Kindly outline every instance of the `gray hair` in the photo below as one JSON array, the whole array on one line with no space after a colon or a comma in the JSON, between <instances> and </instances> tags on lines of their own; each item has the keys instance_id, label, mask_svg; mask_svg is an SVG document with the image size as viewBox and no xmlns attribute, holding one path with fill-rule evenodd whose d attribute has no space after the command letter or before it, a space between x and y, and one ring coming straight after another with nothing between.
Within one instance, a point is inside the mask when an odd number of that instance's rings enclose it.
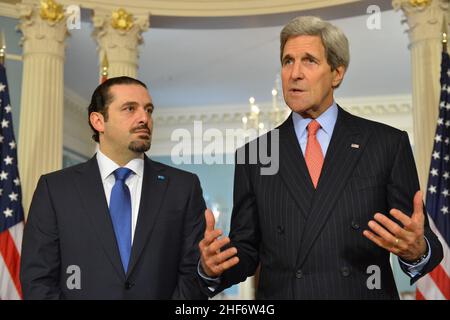
<instances>
[{"instance_id":1,"label":"gray hair","mask_svg":"<svg viewBox=\"0 0 450 320\"><path fill-rule=\"evenodd\" d=\"M319 36L325 49L325 55L328 63L331 67L332 70L336 70L338 66L344 66L347 71L350 59L349 46L348 40L344 33L338 28L330 23L325 21L320 18L312 16L301 16L293 19L282 29L280 36L280 59L282 60L285 45L289 38L304 35Z\"/></svg>"}]
</instances>

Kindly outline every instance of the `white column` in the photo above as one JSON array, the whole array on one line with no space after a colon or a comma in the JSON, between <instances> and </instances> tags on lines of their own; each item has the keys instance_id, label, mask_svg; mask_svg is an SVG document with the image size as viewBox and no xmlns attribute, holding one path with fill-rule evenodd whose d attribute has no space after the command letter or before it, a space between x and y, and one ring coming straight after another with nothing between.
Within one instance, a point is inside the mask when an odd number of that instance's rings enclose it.
<instances>
[{"instance_id":1,"label":"white column","mask_svg":"<svg viewBox=\"0 0 450 320\"><path fill-rule=\"evenodd\" d=\"M394 0L392 3L395 10L402 9L406 17L409 28L408 32L409 36L412 66L412 98L414 133L414 151L422 191L426 189L429 168L437 121L440 87L440 67L442 47L442 34L444 17L450 18L449 0Z\"/></svg>"},{"instance_id":2,"label":"white column","mask_svg":"<svg viewBox=\"0 0 450 320\"><path fill-rule=\"evenodd\" d=\"M63 113L63 94L64 84L63 79L65 38L67 33L66 23L62 11L50 13L42 16L38 2L30 2L26 4L22 3L18 5L20 16L19 28L23 34L22 40L23 50L23 72L19 136L18 149L19 153L18 158L22 185L23 199L23 207L27 215L29 206L39 177L43 174L60 169L62 165Z\"/></svg>"},{"instance_id":3,"label":"white column","mask_svg":"<svg viewBox=\"0 0 450 320\"><path fill-rule=\"evenodd\" d=\"M131 14L122 9L114 12L109 12L103 9L96 9L94 14L93 21L95 29L93 35L98 45L99 57L99 61L102 61L105 52L109 61L108 78L124 75L135 78L137 77L138 61L139 54L138 47L143 41L141 34L147 30L149 26L149 13Z\"/></svg>"}]
</instances>

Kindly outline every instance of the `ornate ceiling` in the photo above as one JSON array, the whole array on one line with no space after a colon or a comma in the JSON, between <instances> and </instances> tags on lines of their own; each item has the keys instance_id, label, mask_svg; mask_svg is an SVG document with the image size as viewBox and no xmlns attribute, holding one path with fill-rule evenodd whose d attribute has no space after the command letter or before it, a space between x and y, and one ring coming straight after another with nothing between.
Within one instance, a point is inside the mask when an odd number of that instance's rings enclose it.
<instances>
[{"instance_id":1,"label":"ornate ceiling","mask_svg":"<svg viewBox=\"0 0 450 320\"><path fill-rule=\"evenodd\" d=\"M66 5L73 4L78 4L85 8L93 9L101 7L101 8L114 9L120 6L126 6L127 10L136 13L148 12L152 15L187 17L196 17L241 16L280 13L315 9L359 2L356 0L277 0L270 1L264 0L130 0L126 1L100 0L82 0L78 1L70 0L60 0L56 2ZM2 0L2 2L16 3L21 1L13 0ZM35 0L26 0L23 2L30 2Z\"/></svg>"},{"instance_id":2,"label":"ornate ceiling","mask_svg":"<svg viewBox=\"0 0 450 320\"><path fill-rule=\"evenodd\" d=\"M152 15L173 16L235 16L279 13L312 9L343 4L347 3L356 2L355 0L293 0L278 0L274 1L260 0L166 0L134 0L126 2L128 8L133 7L149 11ZM118 1L104 0L99 0L93 1L87 0L81 2L83 6L94 8L98 4L115 7L118 5Z\"/></svg>"}]
</instances>

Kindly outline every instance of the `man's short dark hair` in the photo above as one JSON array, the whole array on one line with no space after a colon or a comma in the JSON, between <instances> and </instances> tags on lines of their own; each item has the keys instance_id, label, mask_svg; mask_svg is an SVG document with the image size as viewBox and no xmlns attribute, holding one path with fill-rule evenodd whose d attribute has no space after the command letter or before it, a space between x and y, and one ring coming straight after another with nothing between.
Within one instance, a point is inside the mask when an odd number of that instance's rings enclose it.
<instances>
[{"instance_id":1,"label":"man's short dark hair","mask_svg":"<svg viewBox=\"0 0 450 320\"><path fill-rule=\"evenodd\" d=\"M90 104L88 108L88 118L89 124L94 133L92 137L94 141L99 142L99 133L92 125L90 121L90 114L93 112L97 112L101 113L106 121L108 120L108 107L112 100L113 100L113 96L110 92L110 87L117 85L139 85L147 89L147 86L142 82L136 79L129 77L125 76L121 76L108 79L97 87L93 93Z\"/></svg>"}]
</instances>

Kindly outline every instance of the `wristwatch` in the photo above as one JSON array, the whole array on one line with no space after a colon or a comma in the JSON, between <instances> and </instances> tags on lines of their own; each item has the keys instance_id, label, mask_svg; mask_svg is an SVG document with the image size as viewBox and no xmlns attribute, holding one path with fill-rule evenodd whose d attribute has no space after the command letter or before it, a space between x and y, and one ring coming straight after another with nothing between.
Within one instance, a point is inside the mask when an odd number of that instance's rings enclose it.
<instances>
[{"instance_id":1,"label":"wristwatch","mask_svg":"<svg viewBox=\"0 0 450 320\"><path fill-rule=\"evenodd\" d=\"M419 264L425 260L427 258L429 250L428 245L429 244L426 244L427 246L425 253L415 261L413 262L408 262L409 264L414 265L414 266Z\"/></svg>"}]
</instances>

